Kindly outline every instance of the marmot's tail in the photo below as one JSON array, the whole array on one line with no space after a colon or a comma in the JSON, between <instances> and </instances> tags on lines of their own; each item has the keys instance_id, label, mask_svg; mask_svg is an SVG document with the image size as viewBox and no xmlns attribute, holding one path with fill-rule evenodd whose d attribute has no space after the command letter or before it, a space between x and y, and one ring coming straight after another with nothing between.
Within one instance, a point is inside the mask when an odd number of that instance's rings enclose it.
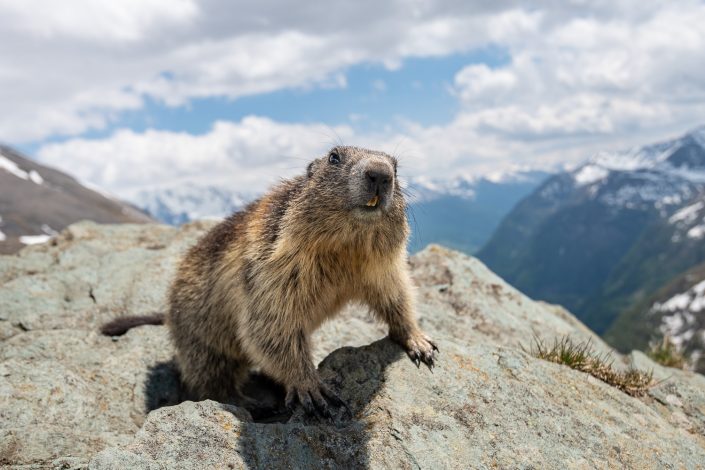
<instances>
[{"instance_id":1,"label":"marmot's tail","mask_svg":"<svg viewBox=\"0 0 705 470\"><path fill-rule=\"evenodd\" d=\"M119 317L103 325L100 330L103 335L110 336L121 336L134 327L145 325L163 325L165 316L162 313L152 314L153 315Z\"/></svg>"}]
</instances>

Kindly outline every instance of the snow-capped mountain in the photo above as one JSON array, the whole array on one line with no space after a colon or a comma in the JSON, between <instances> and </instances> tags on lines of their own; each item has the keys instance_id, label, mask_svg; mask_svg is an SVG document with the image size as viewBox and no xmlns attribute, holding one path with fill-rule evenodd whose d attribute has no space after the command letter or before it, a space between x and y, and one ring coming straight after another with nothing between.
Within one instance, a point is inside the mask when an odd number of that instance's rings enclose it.
<instances>
[{"instance_id":1,"label":"snow-capped mountain","mask_svg":"<svg viewBox=\"0 0 705 470\"><path fill-rule=\"evenodd\" d=\"M412 214L412 232L411 250L416 251L431 243L439 243L471 253L477 250L488 238L501 219L517 201L534 189L549 174L542 172L518 172L489 180L485 178L468 178L460 177L449 180L433 179L422 177L411 178L402 182ZM224 217L242 208L259 195L239 191L235 188L191 183L180 183L137 192L130 200L158 220L175 225L202 218Z\"/></svg>"},{"instance_id":2,"label":"snow-capped mountain","mask_svg":"<svg viewBox=\"0 0 705 470\"><path fill-rule=\"evenodd\" d=\"M699 240L705 238L705 193L698 198L694 199L691 203L680 209L668 218L668 222L674 227L674 233L671 239L672 242L677 243L689 240Z\"/></svg>"},{"instance_id":3,"label":"snow-capped mountain","mask_svg":"<svg viewBox=\"0 0 705 470\"><path fill-rule=\"evenodd\" d=\"M601 152L573 170L555 175L519 204L504 220L489 242L479 253L479 257L496 272L531 296L565 305L598 333L603 333L620 313L678 274L705 259L703 208L705 189L705 127L700 127L676 139L618 152Z\"/></svg>"},{"instance_id":4,"label":"snow-capped mountain","mask_svg":"<svg viewBox=\"0 0 705 470\"><path fill-rule=\"evenodd\" d=\"M407 202L411 204L426 203L440 198L449 196L467 200L474 200L479 196L478 192L482 191L483 187L492 186L510 188L508 187L525 185L534 186L546 179L551 173L537 170L527 170L523 171L512 171L479 176L459 176L451 178L431 178L424 176L414 176L402 181L402 185L407 191Z\"/></svg>"},{"instance_id":5,"label":"snow-capped mountain","mask_svg":"<svg viewBox=\"0 0 705 470\"><path fill-rule=\"evenodd\" d=\"M0 253L12 253L26 245L46 242L61 229L72 223L86 219L102 223L149 222L153 220L134 207L94 191L79 183L69 175L39 164L25 157L9 147L0 145Z\"/></svg>"},{"instance_id":6,"label":"snow-capped mountain","mask_svg":"<svg viewBox=\"0 0 705 470\"><path fill-rule=\"evenodd\" d=\"M225 187L211 186L187 182L180 184L139 191L130 201L142 208L154 218L168 224L177 225L193 220L224 217L242 208L258 196L254 194L243 193Z\"/></svg>"},{"instance_id":7,"label":"snow-capped mountain","mask_svg":"<svg viewBox=\"0 0 705 470\"><path fill-rule=\"evenodd\" d=\"M401 181L402 187L406 189L407 203L412 204L427 202L447 196L457 197L461 199L471 200L476 197L476 189L479 179L475 178L459 177L452 179L447 179L431 178L423 176L417 176Z\"/></svg>"},{"instance_id":8,"label":"snow-capped mountain","mask_svg":"<svg viewBox=\"0 0 705 470\"><path fill-rule=\"evenodd\" d=\"M705 186L705 126L694 130L680 138L665 142L619 152L601 152L570 173L576 188L582 188L591 196L610 206L635 208L653 205L663 216L667 215L669 208L680 206L694 197Z\"/></svg>"},{"instance_id":9,"label":"snow-capped mountain","mask_svg":"<svg viewBox=\"0 0 705 470\"><path fill-rule=\"evenodd\" d=\"M665 336L685 355L690 366L701 373L705 373L705 261L673 278L653 294L624 313L616 320L610 332L611 337L622 350L646 349L651 342L659 341ZM623 334L616 334L621 330Z\"/></svg>"},{"instance_id":10,"label":"snow-capped mountain","mask_svg":"<svg viewBox=\"0 0 705 470\"><path fill-rule=\"evenodd\" d=\"M664 301L654 303L647 314L653 317L657 317L659 332L663 335L669 337L674 345L686 353L691 364L700 372L705 372L705 278L685 291L677 293Z\"/></svg>"}]
</instances>

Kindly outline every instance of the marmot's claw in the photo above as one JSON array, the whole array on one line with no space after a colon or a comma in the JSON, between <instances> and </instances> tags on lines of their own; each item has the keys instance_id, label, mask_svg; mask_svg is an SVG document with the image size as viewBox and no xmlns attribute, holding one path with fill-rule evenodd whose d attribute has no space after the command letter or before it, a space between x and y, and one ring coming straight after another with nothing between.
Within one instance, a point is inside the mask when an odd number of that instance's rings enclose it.
<instances>
[{"instance_id":1,"label":"marmot's claw","mask_svg":"<svg viewBox=\"0 0 705 470\"><path fill-rule=\"evenodd\" d=\"M428 369L432 369L434 365L434 361L433 352L426 352L423 357L423 362L430 368Z\"/></svg>"},{"instance_id":2,"label":"marmot's claw","mask_svg":"<svg viewBox=\"0 0 705 470\"><path fill-rule=\"evenodd\" d=\"M418 351L414 350L412 351L408 351L408 354L413 363L419 368L420 366L421 359Z\"/></svg>"},{"instance_id":3,"label":"marmot's claw","mask_svg":"<svg viewBox=\"0 0 705 470\"><path fill-rule=\"evenodd\" d=\"M328 403L323 399L319 400L321 401L316 401L314 402L319 415L324 418L328 420L332 420L332 414L328 406Z\"/></svg>"},{"instance_id":4,"label":"marmot's claw","mask_svg":"<svg viewBox=\"0 0 705 470\"><path fill-rule=\"evenodd\" d=\"M353 417L353 413L345 401L343 400L336 394L326 387L324 385L321 389L321 392L330 403L339 408L344 408L345 412L351 418Z\"/></svg>"},{"instance_id":5,"label":"marmot's claw","mask_svg":"<svg viewBox=\"0 0 705 470\"><path fill-rule=\"evenodd\" d=\"M435 364L435 359L434 355L438 348L427 336L421 333L422 334L411 335L408 339L404 340L398 341L406 350L408 355L412 361L418 368L422 362L431 370Z\"/></svg>"},{"instance_id":6,"label":"marmot's claw","mask_svg":"<svg viewBox=\"0 0 705 470\"><path fill-rule=\"evenodd\" d=\"M323 392L323 386L321 386L321 391L314 391L311 395L313 396L313 400L319 415L329 421L332 421L333 416L328 405L328 401L327 401Z\"/></svg>"},{"instance_id":7,"label":"marmot's claw","mask_svg":"<svg viewBox=\"0 0 705 470\"><path fill-rule=\"evenodd\" d=\"M287 395L285 405L290 411L294 411L298 402L308 416L317 416L332 422L333 414L330 409L329 404L339 408L343 407L345 411L351 419L353 415L347 404L334 393L325 386L321 384L318 389L314 389L310 391L298 390L291 390Z\"/></svg>"},{"instance_id":8,"label":"marmot's claw","mask_svg":"<svg viewBox=\"0 0 705 470\"><path fill-rule=\"evenodd\" d=\"M299 395L300 397L300 402L305 411L307 415L313 415L317 412L313 405L311 398L309 394L305 392L304 392Z\"/></svg>"}]
</instances>

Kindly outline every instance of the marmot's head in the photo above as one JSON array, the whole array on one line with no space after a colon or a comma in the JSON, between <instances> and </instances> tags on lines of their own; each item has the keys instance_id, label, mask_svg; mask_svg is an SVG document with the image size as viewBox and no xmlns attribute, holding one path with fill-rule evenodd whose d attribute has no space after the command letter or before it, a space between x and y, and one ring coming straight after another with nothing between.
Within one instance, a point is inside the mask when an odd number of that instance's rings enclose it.
<instances>
[{"instance_id":1,"label":"marmot's head","mask_svg":"<svg viewBox=\"0 0 705 470\"><path fill-rule=\"evenodd\" d=\"M308 166L307 173L309 188L317 193L316 197L322 205L337 211L344 211L359 219L370 221L389 218L383 216L404 217L405 203L397 175L397 159L385 153L356 147L338 146L330 150L326 156L315 160Z\"/></svg>"}]
</instances>

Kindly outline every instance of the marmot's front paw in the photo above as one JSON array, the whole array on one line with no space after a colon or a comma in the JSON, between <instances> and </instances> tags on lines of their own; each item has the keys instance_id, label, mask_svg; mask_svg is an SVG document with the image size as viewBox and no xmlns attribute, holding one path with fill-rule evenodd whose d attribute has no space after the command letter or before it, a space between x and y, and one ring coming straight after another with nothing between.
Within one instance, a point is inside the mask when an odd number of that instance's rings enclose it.
<instances>
[{"instance_id":1,"label":"marmot's front paw","mask_svg":"<svg viewBox=\"0 0 705 470\"><path fill-rule=\"evenodd\" d=\"M299 385L287 387L287 393L285 403L287 408L293 410L297 402L302 406L307 414L332 419L333 416L328 405L330 404L338 408L343 407L349 416L352 417L352 413L347 404L325 385L320 381L310 385Z\"/></svg>"},{"instance_id":2,"label":"marmot's front paw","mask_svg":"<svg viewBox=\"0 0 705 470\"><path fill-rule=\"evenodd\" d=\"M429 368L433 367L435 359L434 353L439 350L435 343L427 336L421 332L416 332L401 340L397 340L406 351L413 362L419 367L421 362L425 363Z\"/></svg>"}]
</instances>

